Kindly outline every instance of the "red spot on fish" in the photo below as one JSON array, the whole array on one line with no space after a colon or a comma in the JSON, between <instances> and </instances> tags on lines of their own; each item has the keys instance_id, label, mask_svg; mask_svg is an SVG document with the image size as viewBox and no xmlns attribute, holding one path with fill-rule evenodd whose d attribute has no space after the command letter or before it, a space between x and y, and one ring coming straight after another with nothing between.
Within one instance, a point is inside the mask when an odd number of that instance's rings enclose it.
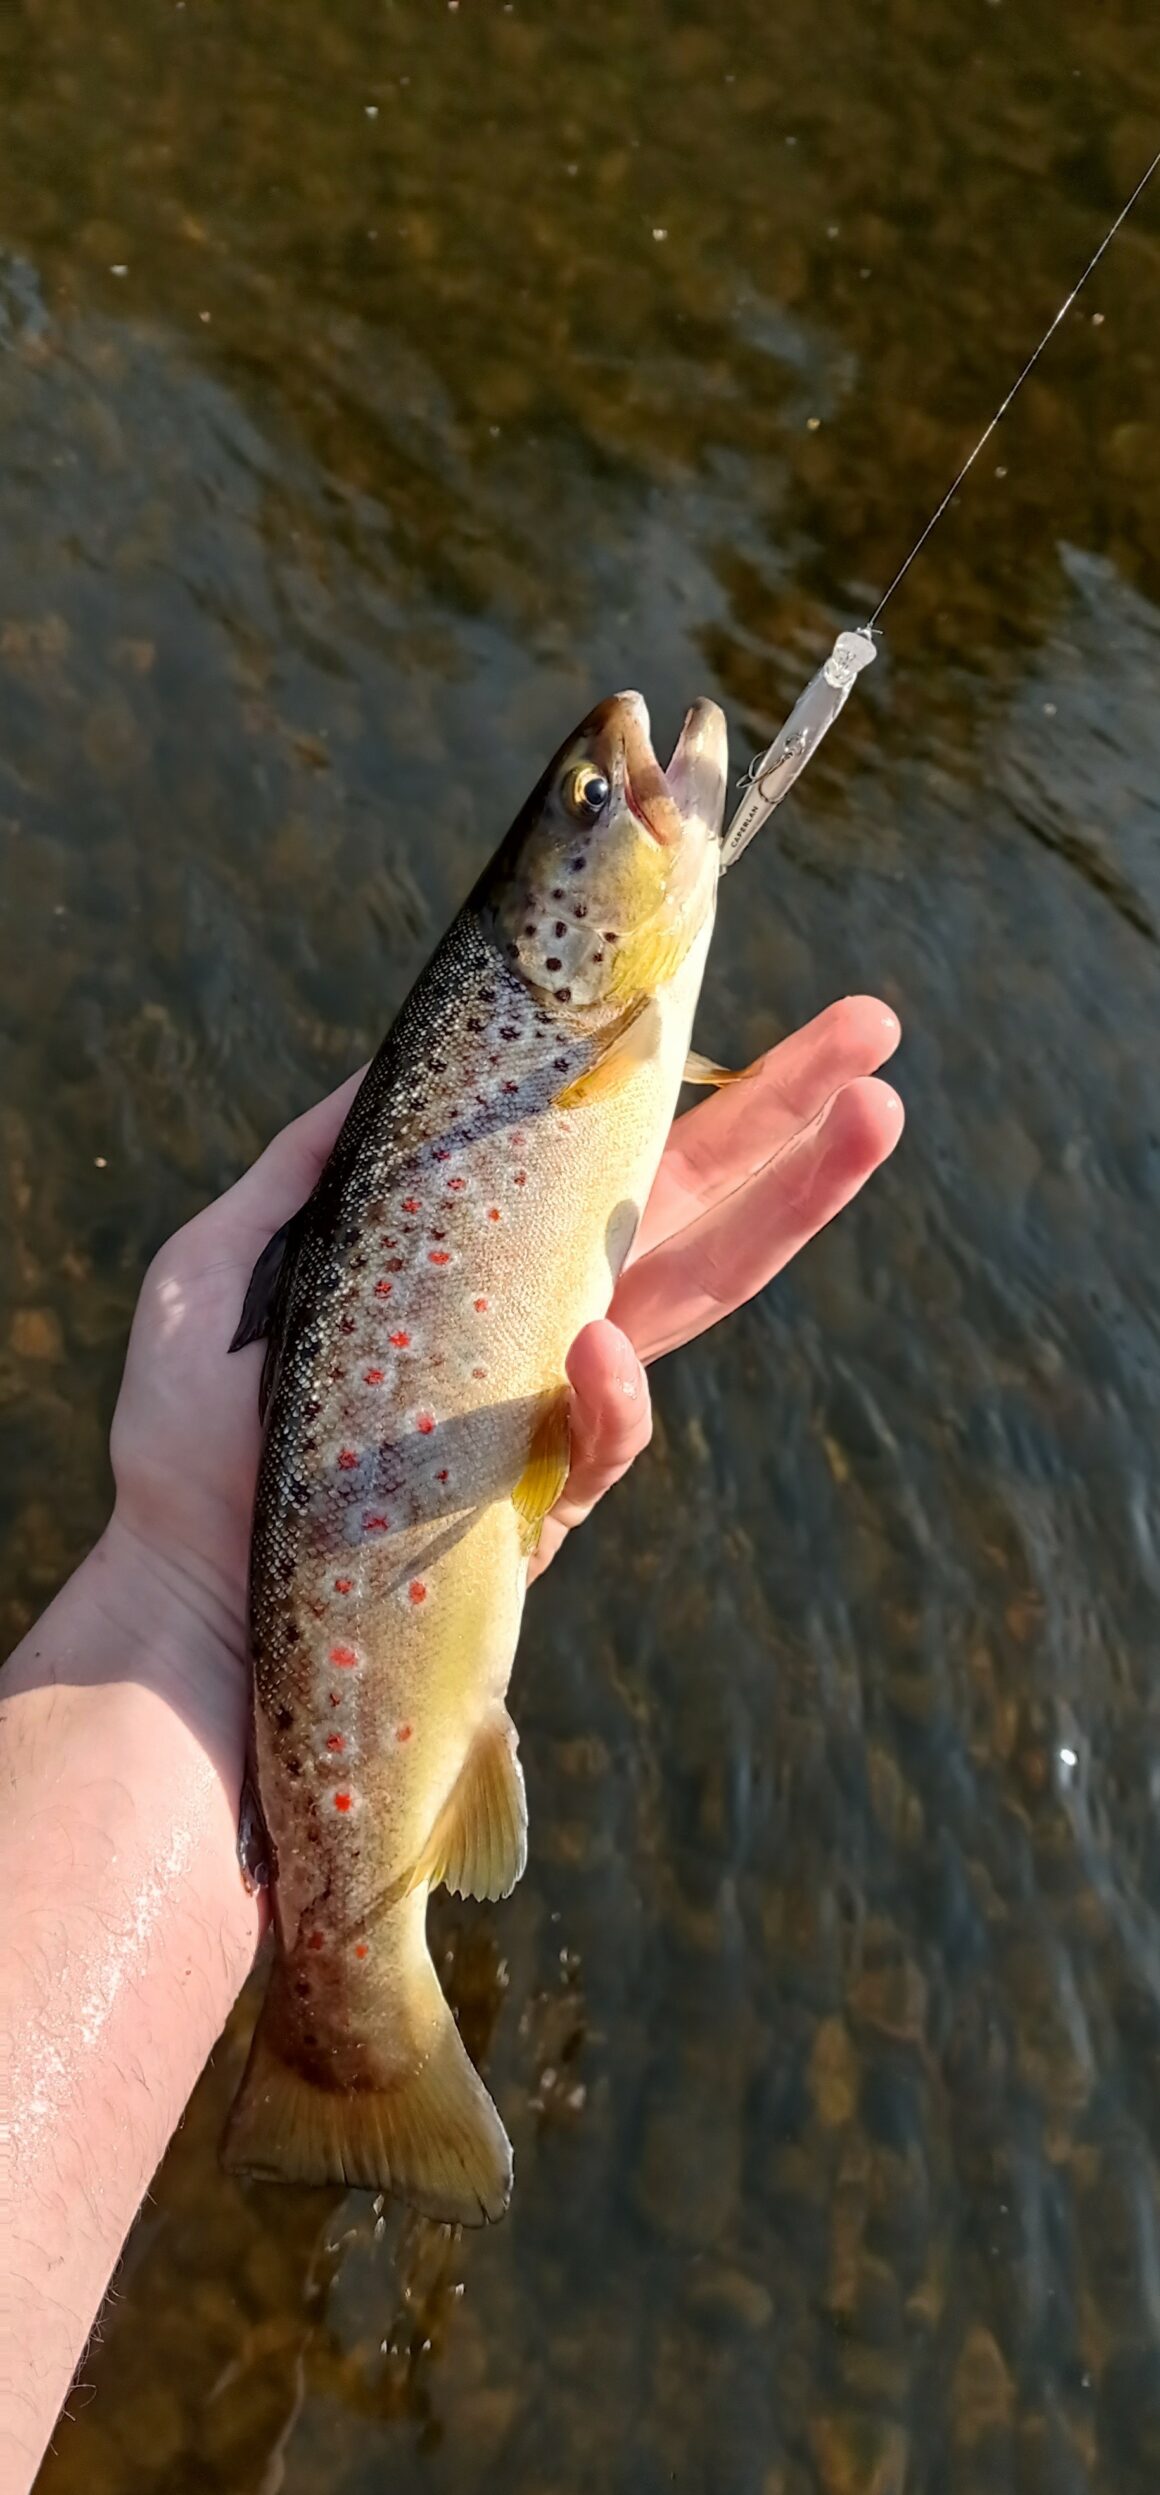
<instances>
[{"instance_id":1,"label":"red spot on fish","mask_svg":"<svg viewBox=\"0 0 1160 2495\"><path fill-rule=\"evenodd\" d=\"M342 1702L341 1693L332 1690L328 1693L329 1699L329 1703L334 1707L339 1706Z\"/></svg>"},{"instance_id":2,"label":"red spot on fish","mask_svg":"<svg viewBox=\"0 0 1160 2495\"><path fill-rule=\"evenodd\" d=\"M379 1279L375 1284L374 1289L375 1295L384 1298L390 1296L393 1286L389 1280Z\"/></svg>"},{"instance_id":3,"label":"red spot on fish","mask_svg":"<svg viewBox=\"0 0 1160 2495\"><path fill-rule=\"evenodd\" d=\"M383 1248L389 1250L394 1248L397 1243L395 1237L383 1235L380 1243Z\"/></svg>"},{"instance_id":4,"label":"red spot on fish","mask_svg":"<svg viewBox=\"0 0 1160 2495\"><path fill-rule=\"evenodd\" d=\"M501 1087L504 1094L513 1095L518 1091L519 1085L513 1080L506 1080Z\"/></svg>"},{"instance_id":5,"label":"red spot on fish","mask_svg":"<svg viewBox=\"0 0 1160 2495\"><path fill-rule=\"evenodd\" d=\"M364 1530L369 1533L390 1531L389 1519L384 1513L367 1513L364 1520Z\"/></svg>"},{"instance_id":6,"label":"red spot on fish","mask_svg":"<svg viewBox=\"0 0 1160 2495\"><path fill-rule=\"evenodd\" d=\"M446 1266L450 1261L450 1255L448 1250L431 1250L427 1261L437 1266Z\"/></svg>"},{"instance_id":7,"label":"red spot on fish","mask_svg":"<svg viewBox=\"0 0 1160 2495\"><path fill-rule=\"evenodd\" d=\"M325 1934L320 1930L313 1930L308 1937L307 1946L313 1950L321 1950L325 1945Z\"/></svg>"},{"instance_id":8,"label":"red spot on fish","mask_svg":"<svg viewBox=\"0 0 1160 2495\"><path fill-rule=\"evenodd\" d=\"M484 1379L487 1374L486 1368L481 1366L473 1368L472 1373L473 1378L480 1379Z\"/></svg>"},{"instance_id":9,"label":"red spot on fish","mask_svg":"<svg viewBox=\"0 0 1160 2495\"><path fill-rule=\"evenodd\" d=\"M334 1793L334 1806L338 1811L345 1813L349 1811L352 1805L352 1796L348 1791Z\"/></svg>"},{"instance_id":10,"label":"red spot on fish","mask_svg":"<svg viewBox=\"0 0 1160 2495\"><path fill-rule=\"evenodd\" d=\"M355 1319L349 1315L345 1315L339 1320L340 1330L347 1334L352 1333L355 1328Z\"/></svg>"},{"instance_id":11,"label":"red spot on fish","mask_svg":"<svg viewBox=\"0 0 1160 2495\"><path fill-rule=\"evenodd\" d=\"M520 1151L525 1147L526 1141L526 1136L521 1132L519 1133L513 1133L510 1138L510 1142L513 1150Z\"/></svg>"},{"instance_id":12,"label":"red spot on fish","mask_svg":"<svg viewBox=\"0 0 1160 2495\"><path fill-rule=\"evenodd\" d=\"M341 1469L348 1470L353 1469L357 1466L358 1458L356 1451L346 1448L339 1451L338 1464Z\"/></svg>"},{"instance_id":13,"label":"red spot on fish","mask_svg":"<svg viewBox=\"0 0 1160 2495\"><path fill-rule=\"evenodd\" d=\"M354 1953L357 1958L361 1960L365 1959L368 1954L368 1944L360 1942L355 1944Z\"/></svg>"},{"instance_id":14,"label":"red spot on fish","mask_svg":"<svg viewBox=\"0 0 1160 2495\"><path fill-rule=\"evenodd\" d=\"M404 1270L404 1260L400 1257L394 1257L388 1261L387 1270L391 1273L398 1273Z\"/></svg>"},{"instance_id":15,"label":"red spot on fish","mask_svg":"<svg viewBox=\"0 0 1160 2495\"><path fill-rule=\"evenodd\" d=\"M449 1479L449 1470L445 1468L439 1471L436 1476L437 1480L442 1484L446 1484Z\"/></svg>"},{"instance_id":16,"label":"red spot on fish","mask_svg":"<svg viewBox=\"0 0 1160 2495\"><path fill-rule=\"evenodd\" d=\"M486 1313L488 1309L488 1302L486 1297L479 1297L474 1302L474 1307L477 1313Z\"/></svg>"},{"instance_id":17,"label":"red spot on fish","mask_svg":"<svg viewBox=\"0 0 1160 2495\"><path fill-rule=\"evenodd\" d=\"M514 1173L513 1183L517 1186L521 1187L527 1184L527 1173L524 1169Z\"/></svg>"},{"instance_id":18,"label":"red spot on fish","mask_svg":"<svg viewBox=\"0 0 1160 2495\"><path fill-rule=\"evenodd\" d=\"M436 1162L445 1163L451 1156L449 1148L437 1148L433 1153L433 1158Z\"/></svg>"},{"instance_id":19,"label":"red spot on fish","mask_svg":"<svg viewBox=\"0 0 1160 2495\"><path fill-rule=\"evenodd\" d=\"M383 1382L384 1372L377 1368L371 1368L364 1373L365 1381L368 1385L377 1386Z\"/></svg>"},{"instance_id":20,"label":"red spot on fish","mask_svg":"<svg viewBox=\"0 0 1160 2495\"><path fill-rule=\"evenodd\" d=\"M348 1578L335 1578L334 1583L334 1590L340 1594L349 1593L352 1589L352 1580Z\"/></svg>"},{"instance_id":21,"label":"red spot on fish","mask_svg":"<svg viewBox=\"0 0 1160 2495\"><path fill-rule=\"evenodd\" d=\"M404 1724L397 1727L396 1732L396 1740L400 1743L407 1743L412 1737L413 1727L409 1724Z\"/></svg>"},{"instance_id":22,"label":"red spot on fish","mask_svg":"<svg viewBox=\"0 0 1160 2495\"><path fill-rule=\"evenodd\" d=\"M427 1412L422 1412L417 1415L416 1424L417 1428L421 1434L431 1434L434 1430L436 1425L434 1416Z\"/></svg>"},{"instance_id":23,"label":"red spot on fish","mask_svg":"<svg viewBox=\"0 0 1160 2495\"><path fill-rule=\"evenodd\" d=\"M454 1177L448 1181L448 1187L450 1191L458 1192L463 1191L467 1183L465 1179L461 1177Z\"/></svg>"},{"instance_id":24,"label":"red spot on fish","mask_svg":"<svg viewBox=\"0 0 1160 2495\"><path fill-rule=\"evenodd\" d=\"M403 1205L402 1209L406 1212L411 1213L417 1212L420 1208L419 1199L412 1197L403 1200Z\"/></svg>"},{"instance_id":25,"label":"red spot on fish","mask_svg":"<svg viewBox=\"0 0 1160 2495\"><path fill-rule=\"evenodd\" d=\"M421 1581L415 1580L410 1583L409 1590L409 1598L412 1604L417 1605L421 1604L427 1599L427 1586Z\"/></svg>"},{"instance_id":26,"label":"red spot on fish","mask_svg":"<svg viewBox=\"0 0 1160 2495\"><path fill-rule=\"evenodd\" d=\"M345 1737L338 1733L332 1733L326 1736L326 1748L329 1752L338 1753L345 1748Z\"/></svg>"},{"instance_id":27,"label":"red spot on fish","mask_svg":"<svg viewBox=\"0 0 1160 2495\"><path fill-rule=\"evenodd\" d=\"M348 1669L357 1668L360 1659L353 1649L345 1645L337 1645L330 1651L330 1660L337 1668Z\"/></svg>"},{"instance_id":28,"label":"red spot on fish","mask_svg":"<svg viewBox=\"0 0 1160 2495\"><path fill-rule=\"evenodd\" d=\"M497 1222L502 1218L499 1209L495 1206L488 1208L487 1217L491 1222Z\"/></svg>"}]
</instances>

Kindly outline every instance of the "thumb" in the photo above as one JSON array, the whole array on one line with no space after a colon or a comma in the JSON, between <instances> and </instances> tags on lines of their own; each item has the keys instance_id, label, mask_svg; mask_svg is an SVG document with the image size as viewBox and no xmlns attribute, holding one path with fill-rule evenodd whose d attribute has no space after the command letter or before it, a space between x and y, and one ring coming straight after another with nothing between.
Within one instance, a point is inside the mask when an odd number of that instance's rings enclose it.
<instances>
[{"instance_id":1,"label":"thumb","mask_svg":"<svg viewBox=\"0 0 1160 2495\"><path fill-rule=\"evenodd\" d=\"M570 1529L579 1524L649 1443L652 1427L650 1396L643 1365L627 1336L609 1320L601 1319L581 1330L565 1363L573 1394L570 1415L571 1463L564 1491L545 1526L530 1575L541 1573Z\"/></svg>"}]
</instances>

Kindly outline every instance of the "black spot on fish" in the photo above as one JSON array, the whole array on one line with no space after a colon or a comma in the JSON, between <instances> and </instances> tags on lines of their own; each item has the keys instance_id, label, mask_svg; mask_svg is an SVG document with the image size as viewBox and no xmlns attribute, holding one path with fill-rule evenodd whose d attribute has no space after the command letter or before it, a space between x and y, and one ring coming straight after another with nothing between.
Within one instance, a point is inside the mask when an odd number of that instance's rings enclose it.
<instances>
[{"instance_id":1,"label":"black spot on fish","mask_svg":"<svg viewBox=\"0 0 1160 2495\"><path fill-rule=\"evenodd\" d=\"M574 906L574 915L577 920L583 920L587 915L587 904L578 900Z\"/></svg>"},{"instance_id":2,"label":"black spot on fish","mask_svg":"<svg viewBox=\"0 0 1160 2495\"><path fill-rule=\"evenodd\" d=\"M563 921L556 921L554 928L554 932L557 939L563 938L566 932L566 923Z\"/></svg>"},{"instance_id":3,"label":"black spot on fish","mask_svg":"<svg viewBox=\"0 0 1160 2495\"><path fill-rule=\"evenodd\" d=\"M559 956L545 957L545 968L549 971L558 971L562 966L561 958Z\"/></svg>"},{"instance_id":4,"label":"black spot on fish","mask_svg":"<svg viewBox=\"0 0 1160 2495\"><path fill-rule=\"evenodd\" d=\"M570 861L570 865L569 872L576 873L583 871L586 863L585 857L581 856Z\"/></svg>"},{"instance_id":5,"label":"black spot on fish","mask_svg":"<svg viewBox=\"0 0 1160 2495\"><path fill-rule=\"evenodd\" d=\"M286 1771L290 1777L297 1778L301 1773L301 1761L295 1757L286 1761Z\"/></svg>"},{"instance_id":6,"label":"black spot on fish","mask_svg":"<svg viewBox=\"0 0 1160 2495\"><path fill-rule=\"evenodd\" d=\"M566 1004L571 1001L572 991L570 987L562 987L555 990L554 994L557 1001Z\"/></svg>"}]
</instances>

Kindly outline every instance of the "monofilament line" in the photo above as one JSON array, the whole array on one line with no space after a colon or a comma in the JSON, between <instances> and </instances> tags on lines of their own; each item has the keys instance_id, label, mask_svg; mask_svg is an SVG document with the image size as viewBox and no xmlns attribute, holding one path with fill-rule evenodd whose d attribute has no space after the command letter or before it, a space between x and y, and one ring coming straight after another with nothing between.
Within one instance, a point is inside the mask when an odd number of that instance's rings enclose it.
<instances>
[{"instance_id":1,"label":"monofilament line","mask_svg":"<svg viewBox=\"0 0 1160 2495\"><path fill-rule=\"evenodd\" d=\"M874 611L867 628L872 631L885 607L956 494L976 460L992 436L1043 353L1047 345L1160 165L1160 155L1158 151L1081 274L1074 287L1059 307L1050 324L915 543Z\"/></svg>"}]
</instances>

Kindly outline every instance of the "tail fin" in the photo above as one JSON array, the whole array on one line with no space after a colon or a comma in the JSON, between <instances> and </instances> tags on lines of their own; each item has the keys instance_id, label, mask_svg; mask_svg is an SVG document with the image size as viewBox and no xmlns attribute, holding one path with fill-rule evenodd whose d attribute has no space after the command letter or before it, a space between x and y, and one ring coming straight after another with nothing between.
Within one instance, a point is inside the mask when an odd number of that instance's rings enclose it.
<instances>
[{"instance_id":1,"label":"tail fin","mask_svg":"<svg viewBox=\"0 0 1160 2495\"><path fill-rule=\"evenodd\" d=\"M321 2084L288 2058L280 1967L275 1967L221 2148L226 2170L294 2183L343 2183L394 2193L434 2220L473 2226L500 2219L509 2206L513 2153L500 2117L467 2054L425 1948L425 1982L417 2023L423 2041L408 2064L393 2056L390 2084L349 2089Z\"/></svg>"}]
</instances>

